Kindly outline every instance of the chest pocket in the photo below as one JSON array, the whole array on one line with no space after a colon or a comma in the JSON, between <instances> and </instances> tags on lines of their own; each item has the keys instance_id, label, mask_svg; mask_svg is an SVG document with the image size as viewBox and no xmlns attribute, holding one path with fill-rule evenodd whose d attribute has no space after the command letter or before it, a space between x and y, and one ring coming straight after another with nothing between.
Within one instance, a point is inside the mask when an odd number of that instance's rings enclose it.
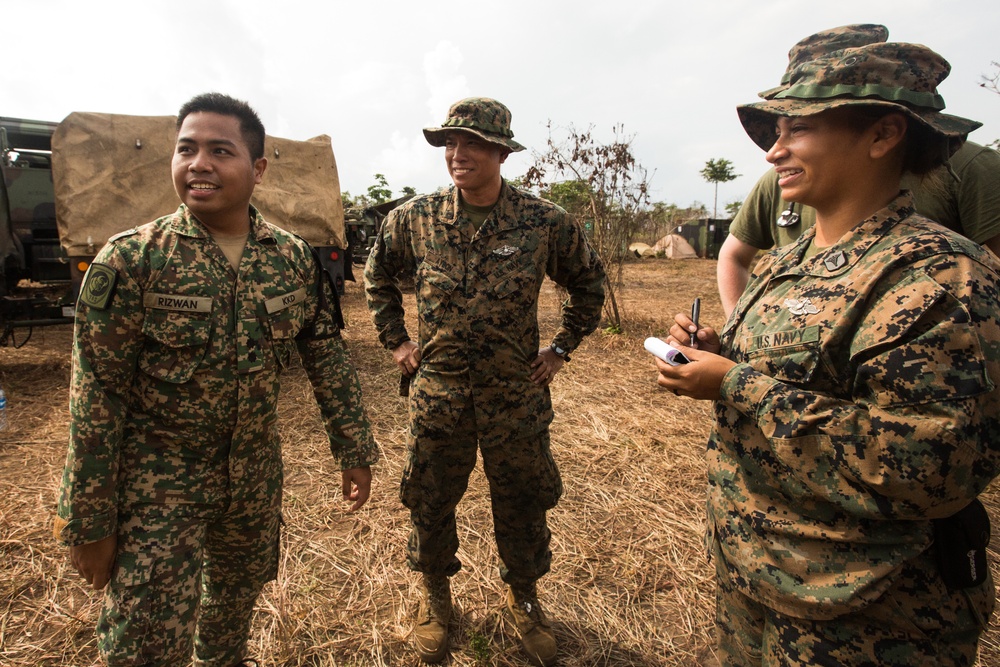
<instances>
[{"instance_id":1,"label":"chest pocket","mask_svg":"<svg viewBox=\"0 0 1000 667\"><path fill-rule=\"evenodd\" d=\"M799 385L810 383L814 380L821 365L821 359L819 345L819 326L815 325L796 330L772 332L753 336L746 342L747 362L756 370L772 378L790 384Z\"/></svg>"},{"instance_id":2,"label":"chest pocket","mask_svg":"<svg viewBox=\"0 0 1000 667\"><path fill-rule=\"evenodd\" d=\"M150 308L146 308L143 330L147 342L139 357L139 368L148 375L167 382L179 384L189 381L206 355L211 331L210 312L187 312Z\"/></svg>"},{"instance_id":3,"label":"chest pocket","mask_svg":"<svg viewBox=\"0 0 1000 667\"><path fill-rule=\"evenodd\" d=\"M283 340L294 339L305 325L305 307L306 291L304 287L293 292L267 299L265 305L272 340Z\"/></svg>"},{"instance_id":4,"label":"chest pocket","mask_svg":"<svg viewBox=\"0 0 1000 667\"><path fill-rule=\"evenodd\" d=\"M536 275L535 266L530 255L526 254L519 254L518 256L498 266L492 275L490 282L490 291L497 297L501 299L508 299L513 293L522 292L527 294L534 300L534 290L532 289L536 282Z\"/></svg>"}]
</instances>

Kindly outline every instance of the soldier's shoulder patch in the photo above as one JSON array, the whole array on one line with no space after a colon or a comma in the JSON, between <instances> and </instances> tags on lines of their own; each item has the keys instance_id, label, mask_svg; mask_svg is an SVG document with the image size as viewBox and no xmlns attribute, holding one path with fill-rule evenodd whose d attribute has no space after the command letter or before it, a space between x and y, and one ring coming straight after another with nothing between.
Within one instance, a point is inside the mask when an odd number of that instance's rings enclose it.
<instances>
[{"instance_id":1,"label":"soldier's shoulder patch","mask_svg":"<svg viewBox=\"0 0 1000 667\"><path fill-rule=\"evenodd\" d=\"M79 298L80 302L92 308L103 310L107 308L111 301L117 280L117 272L107 264L93 263L88 269L81 289Z\"/></svg>"},{"instance_id":2,"label":"soldier's shoulder patch","mask_svg":"<svg viewBox=\"0 0 1000 667\"><path fill-rule=\"evenodd\" d=\"M138 227L133 227L133 228L120 232L112 236L108 239L108 243L113 242L119 239L136 234L138 231Z\"/></svg>"}]
</instances>

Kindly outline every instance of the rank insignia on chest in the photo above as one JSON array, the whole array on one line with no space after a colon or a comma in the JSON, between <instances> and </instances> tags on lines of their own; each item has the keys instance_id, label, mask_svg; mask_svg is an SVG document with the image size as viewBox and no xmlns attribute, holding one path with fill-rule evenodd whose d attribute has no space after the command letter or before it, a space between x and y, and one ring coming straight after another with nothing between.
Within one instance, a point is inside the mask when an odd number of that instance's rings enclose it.
<instances>
[{"instance_id":1,"label":"rank insignia on chest","mask_svg":"<svg viewBox=\"0 0 1000 667\"><path fill-rule=\"evenodd\" d=\"M792 314L797 315L816 314L820 312L818 308L812 304L809 298L802 299L786 299L784 302L785 307L787 307Z\"/></svg>"},{"instance_id":2,"label":"rank insignia on chest","mask_svg":"<svg viewBox=\"0 0 1000 667\"><path fill-rule=\"evenodd\" d=\"M509 245L505 245L501 247L493 250L493 254L500 257L509 257L514 254L519 252L519 249Z\"/></svg>"}]
</instances>

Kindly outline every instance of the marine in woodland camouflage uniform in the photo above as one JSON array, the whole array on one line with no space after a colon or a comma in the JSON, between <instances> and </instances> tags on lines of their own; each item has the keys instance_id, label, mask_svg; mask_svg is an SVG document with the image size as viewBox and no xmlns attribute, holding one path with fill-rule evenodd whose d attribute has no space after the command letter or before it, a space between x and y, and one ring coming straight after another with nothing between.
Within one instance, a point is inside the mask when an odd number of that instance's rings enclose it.
<instances>
[{"instance_id":1,"label":"marine in woodland camouflage uniform","mask_svg":"<svg viewBox=\"0 0 1000 667\"><path fill-rule=\"evenodd\" d=\"M708 545L715 558L718 581L718 630L723 665L972 665L978 639L994 606L994 591L987 567L981 582L962 588L948 587L939 559L951 545L935 542L934 523L969 507L998 473L1000 422L1000 265L985 249L916 214L911 193L905 191L825 248L816 244L817 227L810 228L795 244L775 250L762 259L719 340L700 330L701 347L719 346L728 367L707 351L685 349L695 362L680 370L660 365L660 385L695 396L699 387L688 374L723 368L708 451ZM943 114L935 86L948 75L948 63L925 47L905 44L877 44L839 51L798 67L784 96L738 108L747 132L785 172L794 197L822 191L817 159L809 163L794 136L797 121L843 105L888 106L907 116L909 145L941 162L978 123ZM686 336L693 324L680 314L671 335ZM776 144L775 122L783 132Z\"/></svg>"},{"instance_id":2,"label":"marine in woodland camouflage uniform","mask_svg":"<svg viewBox=\"0 0 1000 667\"><path fill-rule=\"evenodd\" d=\"M305 241L266 222L252 206L238 198L232 207L248 216L249 234L236 271L213 237L213 232L185 203L173 214L111 238L89 269L78 304L73 355L70 446L59 497L56 536L70 546L84 545L117 536L115 564L98 627L99 647L109 665L187 665L193 657L197 665L229 667L242 661L254 603L264 584L277 576L281 514L282 465L276 411L280 374L298 353L312 385L329 435L331 450L345 472L345 483L367 487L368 468L378 457L361 399L360 384L340 337L341 320L337 296ZM185 145L189 119L219 115L225 121L239 122L222 95L197 96L182 110L178 154L206 150L197 138ZM199 179L221 181L220 193L231 186L200 160Z\"/></svg>"},{"instance_id":3,"label":"marine in woodland camouflage uniform","mask_svg":"<svg viewBox=\"0 0 1000 667\"><path fill-rule=\"evenodd\" d=\"M926 176L904 175L903 187L913 192L918 213L1000 253L1000 152L967 140L945 165ZM815 223L815 211L812 207L782 200L776 172L769 169L754 186L730 225L729 235L720 252L718 274L720 292L728 312L745 287L749 269L758 250L784 246L794 242L804 231ZM800 64L840 49L887 41L888 28L874 23L844 26L820 32L799 41L789 52L789 64L778 87L759 93L766 100L787 88L792 71Z\"/></svg>"},{"instance_id":4,"label":"marine in woodland camouflage uniform","mask_svg":"<svg viewBox=\"0 0 1000 667\"><path fill-rule=\"evenodd\" d=\"M562 492L560 476L550 453L548 430L553 414L548 384L562 363L555 355L567 356L598 324L603 305L605 270L580 228L561 208L503 182L497 171L499 198L477 228L463 195L462 177L453 175L457 185L411 200L391 212L381 229L364 272L368 303L383 346L394 351L409 341L397 278L412 277L415 281L419 325L418 336L419 365L413 378L409 404L410 424L409 451L400 491L401 501L410 509L413 527L407 550L409 567L429 575L450 576L460 569L454 511L465 490L480 448L490 485L495 531L505 582L528 587L549 570L551 558L545 512L555 505ZM430 144L445 147L448 130L462 130L475 140L503 146L505 152L523 148L511 139L509 110L494 100L473 97L453 105L444 127L424 130ZM539 291L546 276L569 291L552 345L541 349L537 315ZM538 378L538 368L553 367L550 375Z\"/></svg>"}]
</instances>

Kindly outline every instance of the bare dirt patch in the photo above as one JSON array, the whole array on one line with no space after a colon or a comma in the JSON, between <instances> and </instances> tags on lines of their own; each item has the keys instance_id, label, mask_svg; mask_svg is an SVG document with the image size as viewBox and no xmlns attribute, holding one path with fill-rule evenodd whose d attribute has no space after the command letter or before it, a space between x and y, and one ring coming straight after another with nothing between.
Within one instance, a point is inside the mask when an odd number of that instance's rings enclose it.
<instances>
[{"instance_id":1,"label":"bare dirt patch","mask_svg":"<svg viewBox=\"0 0 1000 667\"><path fill-rule=\"evenodd\" d=\"M703 297L702 322L720 325L722 316L715 285L713 260L648 260L626 267L627 288L620 297L628 322L624 335L593 334L575 354L552 388L557 418L552 429L553 450L564 479L565 495L552 515L554 570L540 582L541 600L554 621L563 666L712 666L714 574L704 555L704 444L710 425L710 405L673 396L656 387L654 366L641 344L647 335L664 335L674 313L688 309L694 296ZM419 664L408 642L411 615L415 609L416 578L403 564L409 520L396 495L405 449L406 399L397 396L397 375L389 354L378 346L359 285L349 283L343 304L349 325L344 334L360 373L369 412L382 453L371 502L357 515L347 515L339 494L339 479L305 375L299 369L284 376L280 407L285 459L283 562L278 580L268 585L258 605L250 649L266 666L410 666ZM55 497L65 455L71 332L68 326L37 331L25 348L0 348L0 383L8 393L10 426L0 437L0 664L22 667L91 665L98 662L93 630L100 596L86 589L51 534ZM450 666L527 665L505 614L485 478L478 467L459 510L462 570L453 581L458 616L452 626ZM543 290L540 313L545 341L555 331L561 297L550 283ZM982 645L982 665L1000 664L1000 635L991 627ZM992 517L999 514L994 484L985 498Z\"/></svg>"}]
</instances>

